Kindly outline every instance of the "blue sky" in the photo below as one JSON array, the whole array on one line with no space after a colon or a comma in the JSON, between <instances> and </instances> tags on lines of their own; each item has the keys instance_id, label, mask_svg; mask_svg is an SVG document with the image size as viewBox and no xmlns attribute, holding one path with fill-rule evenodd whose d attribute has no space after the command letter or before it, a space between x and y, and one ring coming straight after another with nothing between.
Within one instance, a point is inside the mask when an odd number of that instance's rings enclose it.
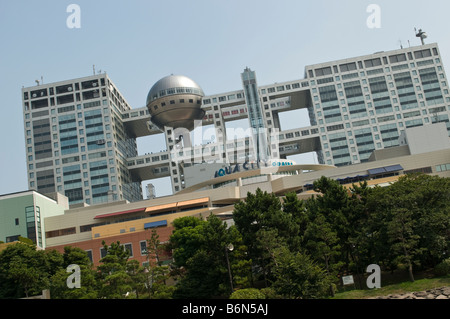
<instances>
[{"instance_id":1,"label":"blue sky","mask_svg":"<svg viewBox=\"0 0 450 319\"><path fill-rule=\"evenodd\" d=\"M35 85L35 80L43 79L47 83L91 75L93 64L97 70L106 71L132 107L144 107L148 91L157 80L169 74L183 74L198 82L207 95L241 89L240 74L246 66L256 71L259 85L263 85L303 78L304 66L312 64L400 48L400 42L404 46L421 44L414 34L414 27L423 28L428 34L427 43L435 42L439 43L444 65L450 64L450 25L447 21L450 10L450 2L443 0L420 1L332 0L305 1L295 0L221 0L108 1L54 0L27 1L21 0L0 0L0 89L1 97L0 140L2 152L0 158L0 194L27 190L25 149L20 88ZM370 4L377 4L381 10L381 28L369 28L365 22L370 15L366 10ZM70 14L66 10L71 3L80 6L80 28L68 29L66 21ZM153 151L150 138L138 139L139 154ZM167 182L155 183L158 196L169 193ZM314 160L311 156L303 160Z\"/></svg>"}]
</instances>

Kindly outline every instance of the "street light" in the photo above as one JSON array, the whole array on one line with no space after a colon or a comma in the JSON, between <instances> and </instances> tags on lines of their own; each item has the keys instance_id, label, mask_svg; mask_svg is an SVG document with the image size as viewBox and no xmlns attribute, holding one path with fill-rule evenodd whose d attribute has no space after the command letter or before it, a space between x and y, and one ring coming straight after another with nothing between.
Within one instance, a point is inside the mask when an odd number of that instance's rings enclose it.
<instances>
[{"instance_id":1,"label":"street light","mask_svg":"<svg viewBox=\"0 0 450 319\"><path fill-rule=\"evenodd\" d=\"M229 251L233 251L234 249L234 248L233 244L230 243L229 245L225 246L225 252L227 263L229 276L231 291L232 294L234 290L233 287L232 276L229 259L228 252Z\"/></svg>"}]
</instances>

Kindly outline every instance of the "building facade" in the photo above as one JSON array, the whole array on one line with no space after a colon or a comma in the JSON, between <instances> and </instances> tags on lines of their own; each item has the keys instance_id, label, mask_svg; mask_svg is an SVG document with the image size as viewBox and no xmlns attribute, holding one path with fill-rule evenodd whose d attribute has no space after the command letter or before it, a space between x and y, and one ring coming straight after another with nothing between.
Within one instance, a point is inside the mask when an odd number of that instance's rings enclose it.
<instances>
[{"instance_id":1,"label":"building facade","mask_svg":"<svg viewBox=\"0 0 450 319\"><path fill-rule=\"evenodd\" d=\"M71 205L80 203L95 204L124 199L131 201L142 199L141 183L133 182L127 167L127 158L137 155L136 139L126 131L122 121L122 113L132 109L106 74L99 74L88 77L36 86L22 89L27 168L29 187L41 193L59 192L68 197Z\"/></svg>"},{"instance_id":2,"label":"building facade","mask_svg":"<svg viewBox=\"0 0 450 319\"><path fill-rule=\"evenodd\" d=\"M450 100L449 89L438 47L435 43L422 46L378 53L368 56L325 63L307 67L306 72L311 92L312 104L311 118L320 131L322 162L339 166L367 161L372 151L399 145L398 136L407 128L445 121L450 134L449 116L450 112Z\"/></svg>"},{"instance_id":3,"label":"building facade","mask_svg":"<svg viewBox=\"0 0 450 319\"><path fill-rule=\"evenodd\" d=\"M65 210L69 208L68 199L58 194L53 194L55 199L43 195L34 191L26 191L16 193L0 195L0 241L7 243L18 241L19 237L27 238L32 240L39 249L46 249L46 242L45 233L46 233L44 220L48 217L63 215Z\"/></svg>"},{"instance_id":4,"label":"building facade","mask_svg":"<svg viewBox=\"0 0 450 319\"><path fill-rule=\"evenodd\" d=\"M163 151L128 159L128 168L133 176L138 176L143 180L168 176L182 182L173 188L174 193L186 187L185 176L173 175L171 168L172 162L183 163L184 167L202 163L241 163L261 158L259 146L265 144L254 140L262 136L251 134L244 138L227 137L227 122L249 118L251 130L265 130L270 159L286 159L293 155L316 151L319 164L342 166L367 162L372 152L399 145L399 136L408 128L444 122L450 133L450 97L448 83L437 44L427 44L419 46L307 66L303 79L269 85L257 86L256 73L247 68L242 75L243 90L204 96L202 102L205 115L202 121L202 127L213 126L216 139L212 142L188 148ZM280 113L304 108L309 114L310 126L284 130L280 122ZM140 109L136 109L134 118L126 119L130 126L148 119L148 115L138 116ZM136 135L144 136L149 132L139 131ZM158 134L154 129L150 134Z\"/></svg>"},{"instance_id":5,"label":"building facade","mask_svg":"<svg viewBox=\"0 0 450 319\"><path fill-rule=\"evenodd\" d=\"M197 164L212 163L234 164L265 159L287 159L292 155L316 152L319 163L338 167L367 162L373 152L399 145L399 137L406 128L444 122L450 133L450 96L448 82L437 44L424 45L306 66L303 79L268 85L258 86L255 72L247 68L241 75L243 90L203 96L197 100L205 114L200 124L204 127L213 127L214 141L198 145L183 145L170 127L161 128L154 124L147 106L132 109L105 74L28 88L23 89L23 100L29 187L43 193L57 191L69 197L71 204L81 203L94 204L117 200L135 201L142 199L141 182L169 176L174 194L186 188L185 169ZM136 138L164 133L167 149L141 155L137 153ZM310 126L284 130L280 120L280 113L300 109L308 110ZM252 133L245 137L227 136L227 123L248 118ZM176 96L175 88L159 88L158 97L165 97L159 106L156 102L150 106L161 112L173 102L170 96Z\"/></svg>"}]
</instances>

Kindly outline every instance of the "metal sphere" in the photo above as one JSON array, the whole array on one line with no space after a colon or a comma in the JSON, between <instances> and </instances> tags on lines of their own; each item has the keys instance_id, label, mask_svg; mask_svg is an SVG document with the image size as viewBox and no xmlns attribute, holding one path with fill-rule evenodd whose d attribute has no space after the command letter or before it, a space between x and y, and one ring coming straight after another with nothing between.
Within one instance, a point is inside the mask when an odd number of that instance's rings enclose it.
<instances>
[{"instance_id":1,"label":"metal sphere","mask_svg":"<svg viewBox=\"0 0 450 319\"><path fill-rule=\"evenodd\" d=\"M202 100L204 93L199 85L189 78L181 75L171 75L163 78L156 82L150 90L147 97L146 105L150 113L152 122L163 130L165 126L175 128L185 128L190 131L194 129L194 120L202 120L206 112L201 108L202 104Z\"/></svg>"}]
</instances>

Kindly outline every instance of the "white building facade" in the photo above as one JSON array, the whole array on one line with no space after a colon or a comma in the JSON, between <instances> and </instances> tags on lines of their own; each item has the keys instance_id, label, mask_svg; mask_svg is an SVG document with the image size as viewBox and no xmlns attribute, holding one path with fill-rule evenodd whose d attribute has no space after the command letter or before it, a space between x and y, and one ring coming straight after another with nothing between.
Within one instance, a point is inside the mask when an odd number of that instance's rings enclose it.
<instances>
[{"instance_id":1,"label":"white building facade","mask_svg":"<svg viewBox=\"0 0 450 319\"><path fill-rule=\"evenodd\" d=\"M201 106L206 113L201 121L202 127L211 127L215 139L183 148L170 128L163 130L153 125L147 107L131 108L105 74L23 89L23 100L29 187L44 193L58 191L69 197L71 204L85 202L89 204L118 200L142 200L141 182L164 177L170 177L173 193L186 189L186 173L192 165L210 163L232 164L257 161L267 155L270 160L282 160L297 154L316 152L319 163L338 167L367 162L373 152L399 145L399 138L404 129L444 122L449 133L450 98L448 82L437 44L424 45L307 66L302 79L267 85L257 86L256 73L247 68L242 75L242 90L203 96ZM280 113L300 109L307 110L310 126L284 130L280 123ZM154 134L164 134L167 148L142 155L137 153L136 138ZM238 138L227 136L227 123L249 118L249 127L259 132Z\"/></svg>"}]
</instances>

